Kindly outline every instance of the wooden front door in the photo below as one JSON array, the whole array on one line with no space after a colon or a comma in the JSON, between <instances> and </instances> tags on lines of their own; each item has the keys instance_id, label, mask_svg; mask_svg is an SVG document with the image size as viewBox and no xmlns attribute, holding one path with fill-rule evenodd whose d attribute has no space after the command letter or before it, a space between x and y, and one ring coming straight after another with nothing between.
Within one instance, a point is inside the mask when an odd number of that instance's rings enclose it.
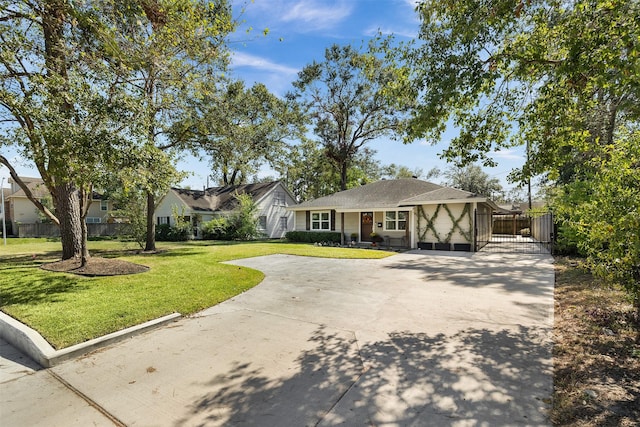
<instances>
[{"instance_id":1,"label":"wooden front door","mask_svg":"<svg viewBox=\"0 0 640 427\"><path fill-rule=\"evenodd\" d=\"M370 242L371 240L370 234L373 232L373 212L361 212L361 241Z\"/></svg>"}]
</instances>

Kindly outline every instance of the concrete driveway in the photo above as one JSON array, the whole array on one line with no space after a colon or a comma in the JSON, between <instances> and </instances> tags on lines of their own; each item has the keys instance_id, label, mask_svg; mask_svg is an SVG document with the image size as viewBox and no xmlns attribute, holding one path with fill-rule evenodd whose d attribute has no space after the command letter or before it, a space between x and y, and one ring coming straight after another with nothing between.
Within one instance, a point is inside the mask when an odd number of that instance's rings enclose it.
<instances>
[{"instance_id":1,"label":"concrete driveway","mask_svg":"<svg viewBox=\"0 0 640 427\"><path fill-rule=\"evenodd\" d=\"M266 279L254 289L198 314L47 370L35 371L24 365L24 373L2 383L0 414L3 425L61 425L206 426L413 426L548 425L546 411L552 391L553 266L551 256L527 254L453 253L421 251L396 255L383 260L335 260L278 255L240 260L233 263L265 271Z\"/></svg>"}]
</instances>

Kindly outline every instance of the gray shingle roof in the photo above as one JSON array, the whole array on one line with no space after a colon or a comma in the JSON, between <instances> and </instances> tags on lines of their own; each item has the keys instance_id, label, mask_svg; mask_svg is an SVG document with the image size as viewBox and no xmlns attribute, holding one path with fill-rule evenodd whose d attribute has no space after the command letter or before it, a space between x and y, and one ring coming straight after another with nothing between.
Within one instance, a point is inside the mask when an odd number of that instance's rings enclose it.
<instances>
[{"instance_id":1,"label":"gray shingle roof","mask_svg":"<svg viewBox=\"0 0 640 427\"><path fill-rule=\"evenodd\" d=\"M272 182L261 183L216 187L212 187L205 190L192 190L176 188L171 189L175 194L183 200L185 204L195 211L206 212L221 212L233 210L237 205L236 194L250 194L254 201L258 201L279 184L279 181Z\"/></svg>"},{"instance_id":2,"label":"gray shingle roof","mask_svg":"<svg viewBox=\"0 0 640 427\"><path fill-rule=\"evenodd\" d=\"M338 209L342 210L355 209L386 208L397 207L402 200L443 188L442 186L432 183L416 179L398 179L396 180L383 180L336 193L310 201L304 202L294 207L295 210L323 209Z\"/></svg>"},{"instance_id":3,"label":"gray shingle roof","mask_svg":"<svg viewBox=\"0 0 640 427\"><path fill-rule=\"evenodd\" d=\"M404 206L419 204L427 204L431 202L453 200L476 199L485 199L485 198L477 195L477 194L462 190L448 187L442 187L442 188L402 200L400 204Z\"/></svg>"}]
</instances>

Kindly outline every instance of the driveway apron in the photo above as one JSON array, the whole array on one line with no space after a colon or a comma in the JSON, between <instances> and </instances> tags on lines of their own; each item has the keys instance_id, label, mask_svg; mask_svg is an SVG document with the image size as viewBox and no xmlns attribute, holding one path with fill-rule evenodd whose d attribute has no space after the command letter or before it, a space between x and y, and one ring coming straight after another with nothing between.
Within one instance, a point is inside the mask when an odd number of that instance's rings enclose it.
<instances>
[{"instance_id":1,"label":"driveway apron","mask_svg":"<svg viewBox=\"0 0 640 427\"><path fill-rule=\"evenodd\" d=\"M240 260L231 263L260 270L267 276L260 285L223 303L192 316L50 369L50 373L84 397L80 404L90 403L117 423L134 426L235 426L412 426L549 425L546 413L552 390L553 265L551 256L538 254L506 254L415 251L379 260L345 260L276 255ZM3 426L24 421L24 415L2 397ZM47 425L47 414L34 406L29 413L30 425ZM15 379L14 388L26 379Z\"/></svg>"}]
</instances>

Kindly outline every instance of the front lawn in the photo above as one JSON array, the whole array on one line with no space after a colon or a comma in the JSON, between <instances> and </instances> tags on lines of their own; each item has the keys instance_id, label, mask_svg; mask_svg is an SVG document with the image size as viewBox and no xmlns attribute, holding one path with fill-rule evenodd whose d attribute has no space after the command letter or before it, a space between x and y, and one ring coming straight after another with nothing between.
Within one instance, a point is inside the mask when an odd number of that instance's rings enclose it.
<instances>
[{"instance_id":1,"label":"front lawn","mask_svg":"<svg viewBox=\"0 0 640 427\"><path fill-rule=\"evenodd\" d=\"M391 255L387 252L357 249L322 247L305 244L294 244L278 242L225 243L210 242L158 243L159 254L136 254L134 244L115 241L88 242L93 256L114 257L151 267L148 272L134 275L89 278L70 274L46 271L39 268L41 264L58 260L60 256L60 243L43 239L10 239L7 246L0 247L0 310L35 329L57 349L66 347L175 312L188 315L217 304L249 289L262 281L264 275L256 270L220 263L229 260L272 254L284 254L338 258L381 258Z\"/></svg>"}]
</instances>

